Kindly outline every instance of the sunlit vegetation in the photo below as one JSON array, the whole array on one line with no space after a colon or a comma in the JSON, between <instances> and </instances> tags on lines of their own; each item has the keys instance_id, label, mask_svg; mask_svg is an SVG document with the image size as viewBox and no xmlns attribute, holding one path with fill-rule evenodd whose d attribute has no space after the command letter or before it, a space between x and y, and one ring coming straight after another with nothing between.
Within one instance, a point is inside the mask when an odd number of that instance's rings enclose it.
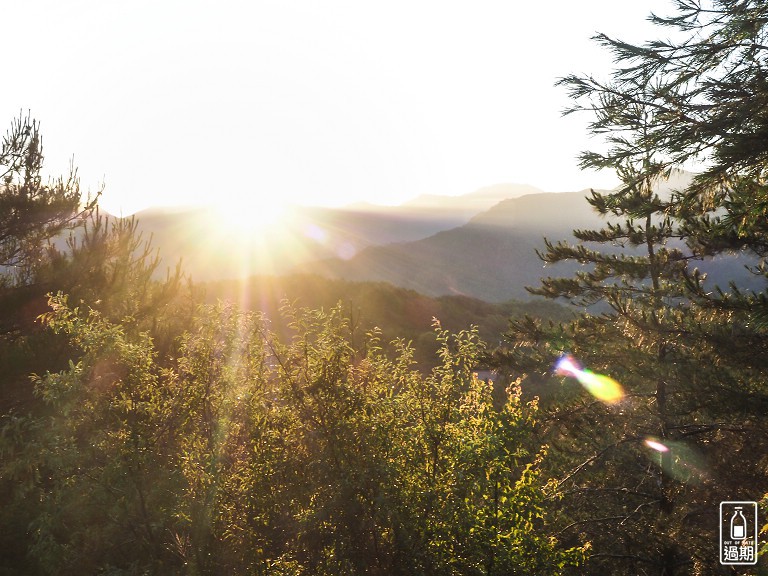
<instances>
[{"instance_id":1,"label":"sunlit vegetation","mask_svg":"<svg viewBox=\"0 0 768 576\"><path fill-rule=\"evenodd\" d=\"M505 315L537 309L513 303L499 307L463 298L429 299L387 286L324 282L310 276L278 283L304 287L268 301L259 298L277 281L255 280L247 290L228 295L226 284L195 287L185 280L181 266L162 275L156 250L138 233L135 221L105 218L89 208L79 215L73 207L57 229L17 239L37 243L7 271L0 301L3 310L0 447L0 568L2 574L554 574L583 562L586 543L562 545L549 529L548 505L556 500L555 486L540 474L547 449L534 435L539 407L513 383L503 390L476 375L488 348L470 320L479 320L498 340ZM539 305L541 310L568 316L559 306ZM435 318L443 316L451 326L466 325L450 331ZM9 186L3 190L10 201L19 191Z\"/></svg>"},{"instance_id":2,"label":"sunlit vegetation","mask_svg":"<svg viewBox=\"0 0 768 576\"><path fill-rule=\"evenodd\" d=\"M565 550L547 535L545 503L553 497L552 488L540 478L539 467L545 451L531 439L537 405L523 402L514 387L499 406L493 401L491 385L472 374L483 344L472 330L451 334L436 325L440 362L428 375L413 369L412 350L402 342L395 357L383 356L377 334L368 334L358 350L347 340L348 326L340 310L285 309L294 336L284 342L268 332L261 315L243 313L228 304L201 307L192 327L183 334L173 366L162 367L148 332L130 332L92 309L71 307L64 296L54 296L44 322L55 332L66 335L78 353L65 371L34 376L35 395L48 407L44 416L15 417L6 424L4 442L17 438L14 466L5 468L31 516L29 550L37 570L61 574L93 573L107 568L124 573L407 574L508 573L512 570L546 575L581 559L581 549Z\"/></svg>"}]
</instances>

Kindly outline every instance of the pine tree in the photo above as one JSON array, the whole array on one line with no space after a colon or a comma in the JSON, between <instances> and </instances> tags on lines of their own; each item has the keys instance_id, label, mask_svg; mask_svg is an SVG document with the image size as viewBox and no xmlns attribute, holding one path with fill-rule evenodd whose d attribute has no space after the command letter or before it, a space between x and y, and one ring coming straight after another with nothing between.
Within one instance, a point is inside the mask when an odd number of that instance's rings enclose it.
<instances>
[{"instance_id":1,"label":"pine tree","mask_svg":"<svg viewBox=\"0 0 768 576\"><path fill-rule=\"evenodd\" d=\"M548 242L542 257L548 265L571 259L584 265L574 278L549 278L531 292L551 298L566 298L586 309L572 323L545 326L530 319L513 324L507 348L501 355L506 363L521 373L548 373L556 358L567 351L594 372L608 374L623 385L625 397L612 405L570 389L553 402L547 430L559 467L553 470L564 496L563 534L593 541L592 569L599 572L664 574L721 572L716 551L718 502L730 499L758 500L768 489L760 468L768 437L760 416L767 404L764 325L766 294L746 291L734 285L713 289L697 269L698 262L726 252L765 257L765 139L765 43L768 6L752 1L714 1L705 5L684 0L675 2L678 14L667 18L652 16L654 23L676 29L676 39L635 46L600 35L597 40L615 52L617 65L609 82L571 75L563 80L575 101L572 111L589 111L594 118L589 131L604 136L609 145L605 152L585 152L581 158L583 167L615 169L623 184L611 193L592 192L589 203L607 219L603 229L575 231L577 244ZM666 193L654 192L672 173L695 160L705 166L689 186ZM766 272L760 265L755 270L758 278Z\"/></svg>"},{"instance_id":2,"label":"pine tree","mask_svg":"<svg viewBox=\"0 0 768 576\"><path fill-rule=\"evenodd\" d=\"M766 188L768 148L768 5L759 0L674 0L675 13L670 16L650 15L649 20L672 33L671 39L650 41L642 45L629 44L600 34L595 39L614 54L617 65L608 81L572 75L560 81L567 87L575 103L568 113L587 111L593 115L590 132L605 136L609 149L605 152L584 152L581 157L583 167L614 168L624 160L636 161L648 150L653 150L657 161L643 168L639 178L658 176L672 169L686 166L700 168L692 184L680 192L676 216L685 222L685 239L699 254L709 256L730 251L745 251L763 261L768 247L768 192ZM693 291L716 308L747 310L763 328L768 318L768 302L764 294L735 294L713 298L700 286ZM765 268L756 267L755 273L765 286ZM646 123L642 116L651 114L652 120ZM699 284L693 278L690 286Z\"/></svg>"},{"instance_id":3,"label":"pine tree","mask_svg":"<svg viewBox=\"0 0 768 576\"><path fill-rule=\"evenodd\" d=\"M80 217L94 207L99 194L87 199L84 205L76 170L71 168L69 174L45 183L41 174L44 156L39 122L28 116L21 115L13 121L0 146L0 266L10 269L11 274L2 276L6 281L10 278L23 283L29 270L28 266L38 259L48 240L76 223Z\"/></svg>"}]
</instances>

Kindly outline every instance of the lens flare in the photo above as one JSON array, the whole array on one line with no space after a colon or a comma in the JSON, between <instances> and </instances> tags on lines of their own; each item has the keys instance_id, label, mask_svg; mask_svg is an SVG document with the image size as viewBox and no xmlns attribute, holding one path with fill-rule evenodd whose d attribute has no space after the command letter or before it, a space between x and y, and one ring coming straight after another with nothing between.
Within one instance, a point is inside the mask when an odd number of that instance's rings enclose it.
<instances>
[{"instance_id":1,"label":"lens flare","mask_svg":"<svg viewBox=\"0 0 768 576\"><path fill-rule=\"evenodd\" d=\"M303 231L305 236L323 245L327 240L328 236L327 232L320 227L315 224L310 223L305 227Z\"/></svg>"},{"instance_id":2,"label":"lens flare","mask_svg":"<svg viewBox=\"0 0 768 576\"><path fill-rule=\"evenodd\" d=\"M655 452L652 459L665 473L681 482L689 484L697 484L707 480L709 476L703 459L699 453L692 447L683 442L664 439L663 441L656 438L648 437L643 442L646 446Z\"/></svg>"},{"instance_id":3,"label":"lens flare","mask_svg":"<svg viewBox=\"0 0 768 576\"><path fill-rule=\"evenodd\" d=\"M613 404L617 403L623 399L625 395L623 388L618 382L608 376L592 372L581 367L575 359L570 355L566 354L560 358L555 366L555 373L559 375L564 375L576 378L582 386L595 397L602 402L609 404Z\"/></svg>"},{"instance_id":4,"label":"lens flare","mask_svg":"<svg viewBox=\"0 0 768 576\"><path fill-rule=\"evenodd\" d=\"M649 438L644 440L644 443L650 448L660 453L669 452L669 448L665 445L653 439Z\"/></svg>"},{"instance_id":5,"label":"lens flare","mask_svg":"<svg viewBox=\"0 0 768 576\"><path fill-rule=\"evenodd\" d=\"M577 378L582 371L581 367L571 355L563 355L558 361L555 366L555 373L558 374L571 376Z\"/></svg>"}]
</instances>

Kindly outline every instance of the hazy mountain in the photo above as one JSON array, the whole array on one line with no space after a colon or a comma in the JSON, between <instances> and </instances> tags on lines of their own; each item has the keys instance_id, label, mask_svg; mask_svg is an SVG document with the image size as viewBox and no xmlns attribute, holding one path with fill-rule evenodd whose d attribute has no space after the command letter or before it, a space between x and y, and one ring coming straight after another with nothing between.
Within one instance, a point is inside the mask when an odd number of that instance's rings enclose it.
<instances>
[{"instance_id":1,"label":"hazy mountain","mask_svg":"<svg viewBox=\"0 0 768 576\"><path fill-rule=\"evenodd\" d=\"M428 295L457 294L467 295L493 302L529 297L524 286L537 284L542 274L542 265L535 251L544 247L543 236L551 236L556 239L571 237L571 229L599 224L599 219L585 200L586 192L568 193L538 193L502 201L459 227L441 232L420 240L367 248L347 261L335 259L319 263L312 269L319 273L350 280L373 280L390 282Z\"/></svg>"},{"instance_id":2,"label":"hazy mountain","mask_svg":"<svg viewBox=\"0 0 768 576\"><path fill-rule=\"evenodd\" d=\"M423 196L397 207L352 206L340 209L295 207L279 227L257 230L247 237L227 227L226 217L202 209L146 211L137 215L141 231L152 239L169 267L181 258L185 270L197 281L299 272L309 272L346 280L386 282L431 296L465 295L491 302L530 298L524 287L538 285L544 275L571 275L579 265L568 263L545 269L535 252L544 248L544 236L554 241L572 239L572 229L601 227L604 223L585 200L589 192L546 193L524 185L498 185L459 197ZM716 283L725 284L733 278L742 286L750 287L750 278L741 259L722 257L699 265ZM685 185L691 176L682 172L658 189L662 194Z\"/></svg>"},{"instance_id":3,"label":"hazy mountain","mask_svg":"<svg viewBox=\"0 0 768 576\"><path fill-rule=\"evenodd\" d=\"M503 200L538 190L529 186L501 183L461 196L421 196L401 206L381 206L362 204L340 208L293 206L278 227L255 229L248 237L227 228L226 216L204 208L156 208L137 213L139 228L146 238L152 237L154 246L159 248L165 264L171 266L181 258L185 269L194 279L201 280L242 277L252 274L280 274L298 269L311 262L333 258L348 259L367 247L418 240L464 224L473 216Z\"/></svg>"},{"instance_id":4,"label":"hazy mountain","mask_svg":"<svg viewBox=\"0 0 768 576\"><path fill-rule=\"evenodd\" d=\"M542 190L529 185L504 183L484 187L468 194L456 196L425 194L403 203L401 207L409 210L420 209L461 212L470 216L486 210L501 201L526 195L543 192Z\"/></svg>"},{"instance_id":5,"label":"hazy mountain","mask_svg":"<svg viewBox=\"0 0 768 576\"><path fill-rule=\"evenodd\" d=\"M342 208L297 207L293 209L292 217L321 227L325 230L343 236L346 241L351 242L359 249L371 245L379 245L416 240L427 237L440 231L457 227L467 222L474 216L504 200L542 191L532 186L517 184L498 184L482 188L472 193L457 196L439 195L421 195L398 206L384 206L366 203L355 204Z\"/></svg>"},{"instance_id":6,"label":"hazy mountain","mask_svg":"<svg viewBox=\"0 0 768 576\"><path fill-rule=\"evenodd\" d=\"M586 200L589 190L569 193L537 193L505 200L477 215L463 225L420 240L367 248L348 260L332 259L314 264L310 269L324 275L351 280L372 280L388 282L429 295L461 294L493 302L530 298L525 286L538 286L542 278L548 276L571 276L580 266L576 263L564 263L545 268L535 251L544 250L544 237L553 241L574 240L572 230L601 228L606 221L593 210ZM747 261L740 257L720 256L716 259L695 264L708 275L710 285L726 286L731 279L741 287L754 288L757 284L744 266ZM668 194L670 190L682 188L690 180L691 174L679 173L659 187L659 194Z\"/></svg>"},{"instance_id":7,"label":"hazy mountain","mask_svg":"<svg viewBox=\"0 0 768 576\"><path fill-rule=\"evenodd\" d=\"M152 209L137 213L138 227L145 238L152 238L152 245L158 249L164 265L172 266L181 259L186 274L199 281L244 277L254 274L281 274L312 261L343 256L350 256L363 247L372 244L365 239L349 240L343 231L336 230L327 234L321 226L308 224L309 219L301 215L287 220L285 224L273 227L256 227L247 233L227 225L226 214L204 208L172 209Z\"/></svg>"}]
</instances>

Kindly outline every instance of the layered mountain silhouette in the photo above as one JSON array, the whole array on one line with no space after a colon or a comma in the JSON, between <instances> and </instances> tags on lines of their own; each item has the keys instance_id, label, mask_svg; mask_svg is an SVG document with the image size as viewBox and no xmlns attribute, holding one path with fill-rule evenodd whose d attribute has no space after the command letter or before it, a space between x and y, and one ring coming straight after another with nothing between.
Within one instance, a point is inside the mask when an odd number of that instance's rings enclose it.
<instances>
[{"instance_id":1,"label":"layered mountain silhouette","mask_svg":"<svg viewBox=\"0 0 768 576\"><path fill-rule=\"evenodd\" d=\"M144 237L152 237L153 245L159 248L164 261L170 265L181 259L187 272L195 279L203 281L239 277L255 274L279 274L300 271L302 267L313 263L337 258L341 260L349 259L369 247L419 240L464 224L477 214L508 198L519 197L539 190L530 186L513 184L499 184L462 196L422 196L400 206L381 206L361 204L340 208L293 206L279 225L259 230L255 224L253 234L246 238L236 231L227 231L226 222L213 222L214 214L206 208L151 209L135 214Z\"/></svg>"},{"instance_id":2,"label":"layered mountain silhouette","mask_svg":"<svg viewBox=\"0 0 768 576\"><path fill-rule=\"evenodd\" d=\"M226 226L212 227L210 214L201 209L184 211L154 211L138 214L140 228L152 237L168 264L180 258L193 279L206 281L269 274L310 273L341 280L386 282L430 296L463 295L491 302L531 298L525 287L538 285L544 276L571 276L580 264L568 263L545 267L535 251L544 249L544 240L573 240L572 230L599 228L606 224L585 200L590 191L551 193L520 185L497 185L460 197L423 196L401 206L385 207L358 205L341 209L294 207L283 225L246 239L226 232ZM755 279L745 270L743 259L722 257L712 262L700 263L700 268L709 273L712 283L726 284L731 279L748 289ZM685 185L691 175L682 172L659 188L662 194Z\"/></svg>"},{"instance_id":3,"label":"layered mountain silhouette","mask_svg":"<svg viewBox=\"0 0 768 576\"><path fill-rule=\"evenodd\" d=\"M537 193L503 201L477 215L464 225L419 240L366 248L349 260L333 259L314 264L310 270L324 275L352 280L374 280L385 281L429 295L458 294L471 296L493 302L530 297L524 286L536 285L543 276L555 270L545 270L535 251L543 249L545 236L558 240L572 238L572 229L590 227L599 224L599 219L585 200L586 192L568 193ZM557 273L567 274L573 270L573 266L557 266Z\"/></svg>"}]
</instances>

